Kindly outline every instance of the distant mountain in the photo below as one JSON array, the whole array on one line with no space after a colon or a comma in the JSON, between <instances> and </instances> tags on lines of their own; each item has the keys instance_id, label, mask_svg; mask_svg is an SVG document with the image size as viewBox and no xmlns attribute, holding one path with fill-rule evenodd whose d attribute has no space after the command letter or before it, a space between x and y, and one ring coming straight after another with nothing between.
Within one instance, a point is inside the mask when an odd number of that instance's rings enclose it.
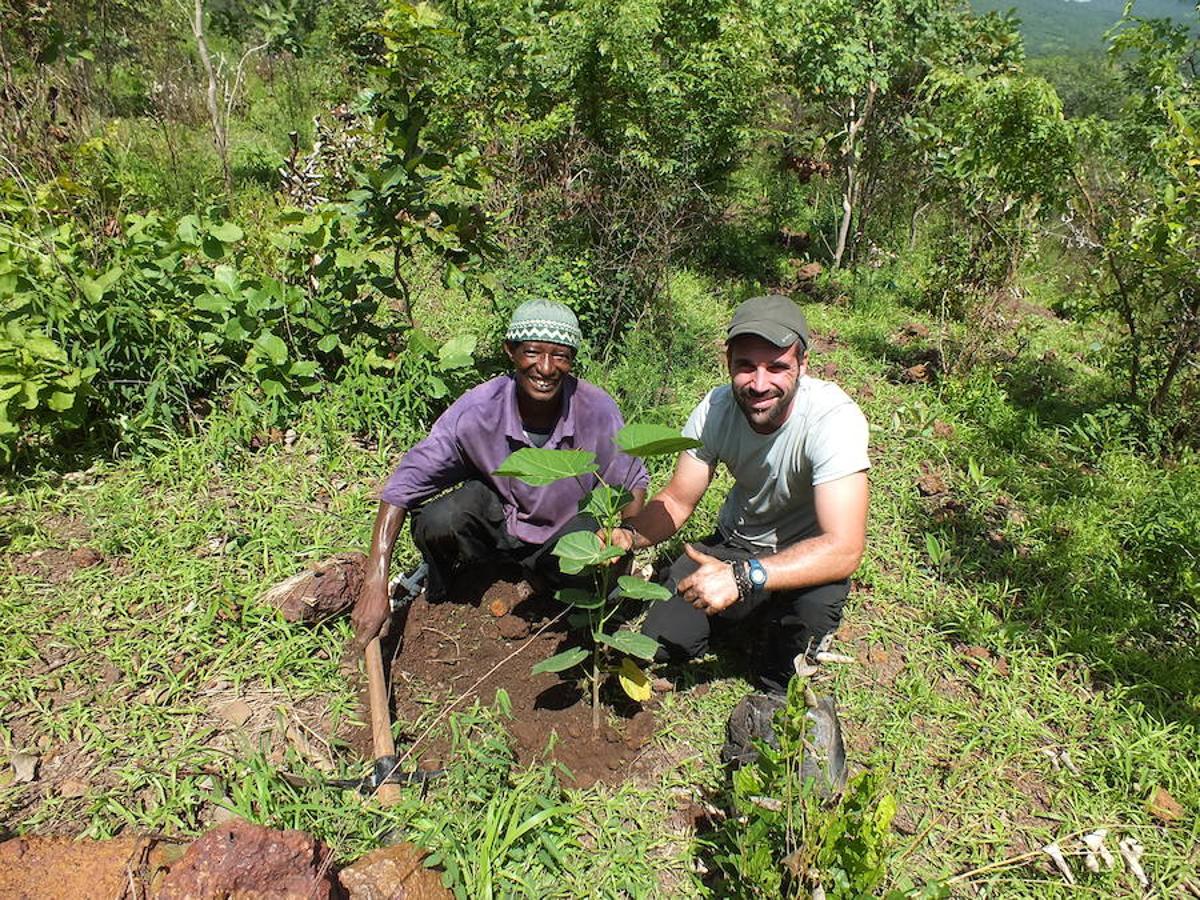
<instances>
[{"instance_id":1,"label":"distant mountain","mask_svg":"<svg viewBox=\"0 0 1200 900\"><path fill-rule=\"evenodd\" d=\"M1015 10L1022 22L1021 30L1029 53L1033 55L1067 54L1102 50L1104 46L1103 34L1122 16L1125 0L971 0L971 6L978 12ZM1195 24L1200 22L1195 3L1188 0L1135 0L1134 14L1146 18L1170 18Z\"/></svg>"}]
</instances>

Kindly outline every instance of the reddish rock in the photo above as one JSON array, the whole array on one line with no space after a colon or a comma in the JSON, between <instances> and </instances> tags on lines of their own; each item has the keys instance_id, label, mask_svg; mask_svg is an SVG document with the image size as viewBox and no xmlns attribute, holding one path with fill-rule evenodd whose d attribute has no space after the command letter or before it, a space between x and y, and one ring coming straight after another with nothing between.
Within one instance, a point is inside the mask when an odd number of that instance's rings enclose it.
<instances>
[{"instance_id":1,"label":"reddish rock","mask_svg":"<svg viewBox=\"0 0 1200 900\"><path fill-rule=\"evenodd\" d=\"M916 485L918 490L921 495L927 497L940 495L947 492L947 487L943 478L935 472L927 472L918 479Z\"/></svg>"},{"instance_id":2,"label":"reddish rock","mask_svg":"<svg viewBox=\"0 0 1200 900\"><path fill-rule=\"evenodd\" d=\"M835 363L827 363L820 366L817 371L821 378L829 380L833 379L837 376L839 369L838 365Z\"/></svg>"},{"instance_id":3,"label":"reddish rock","mask_svg":"<svg viewBox=\"0 0 1200 900\"><path fill-rule=\"evenodd\" d=\"M637 750L650 741L654 736L656 724L653 713L648 710L642 710L629 721L625 729L625 744L631 750Z\"/></svg>"},{"instance_id":4,"label":"reddish rock","mask_svg":"<svg viewBox=\"0 0 1200 900\"><path fill-rule=\"evenodd\" d=\"M952 439L955 435L955 430L952 425L941 420L935 420L933 424L933 433L936 437L944 439Z\"/></svg>"},{"instance_id":5,"label":"reddish rock","mask_svg":"<svg viewBox=\"0 0 1200 900\"><path fill-rule=\"evenodd\" d=\"M138 871L142 857L151 842L143 838L119 838L108 842L54 838L23 837L0 843L0 897L10 900L77 900L81 898L109 898L125 896L131 885L129 870Z\"/></svg>"},{"instance_id":6,"label":"reddish rock","mask_svg":"<svg viewBox=\"0 0 1200 900\"><path fill-rule=\"evenodd\" d=\"M364 581L366 557L361 553L348 553L334 556L318 562L307 570L289 578L269 589L257 599L259 603L278 608L288 622L318 622L348 611L358 599Z\"/></svg>"},{"instance_id":7,"label":"reddish rock","mask_svg":"<svg viewBox=\"0 0 1200 900\"><path fill-rule=\"evenodd\" d=\"M241 821L236 821L211 830L194 842L180 861L173 866L163 882L159 900L184 900L188 898L222 898L246 900L283 900L287 898L325 900L342 896L331 872L331 851L312 836L300 831L280 831Z\"/></svg>"},{"instance_id":8,"label":"reddish rock","mask_svg":"<svg viewBox=\"0 0 1200 900\"><path fill-rule=\"evenodd\" d=\"M102 554L94 548L85 546L77 549L71 555L71 562L78 568L90 568L103 562L104 558Z\"/></svg>"},{"instance_id":9,"label":"reddish rock","mask_svg":"<svg viewBox=\"0 0 1200 900\"><path fill-rule=\"evenodd\" d=\"M919 363L903 370L901 374L901 381L908 383L930 383L932 380L932 374L928 363Z\"/></svg>"},{"instance_id":10,"label":"reddish rock","mask_svg":"<svg viewBox=\"0 0 1200 900\"><path fill-rule=\"evenodd\" d=\"M424 851L408 842L371 851L341 872L338 878L351 900L442 900L454 896L443 886L438 872L423 867Z\"/></svg>"},{"instance_id":11,"label":"reddish rock","mask_svg":"<svg viewBox=\"0 0 1200 900\"><path fill-rule=\"evenodd\" d=\"M798 281L804 281L816 279L823 271L822 265L816 261L799 266L794 273Z\"/></svg>"},{"instance_id":12,"label":"reddish rock","mask_svg":"<svg viewBox=\"0 0 1200 900\"><path fill-rule=\"evenodd\" d=\"M1162 787L1156 787L1147 802L1148 811L1156 818L1165 823L1170 824L1181 820L1186 813L1181 803Z\"/></svg>"}]
</instances>

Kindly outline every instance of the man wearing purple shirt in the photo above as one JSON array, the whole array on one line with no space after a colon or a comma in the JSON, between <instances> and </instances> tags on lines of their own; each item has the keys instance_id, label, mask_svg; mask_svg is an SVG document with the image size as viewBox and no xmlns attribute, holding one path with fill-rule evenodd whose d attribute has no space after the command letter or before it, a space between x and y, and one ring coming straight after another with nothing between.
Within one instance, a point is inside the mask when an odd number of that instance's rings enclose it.
<instances>
[{"instance_id":1,"label":"man wearing purple shirt","mask_svg":"<svg viewBox=\"0 0 1200 900\"><path fill-rule=\"evenodd\" d=\"M640 461L617 451L612 437L624 424L615 402L603 390L570 374L581 336L576 316L564 305L538 299L519 306L506 333L505 348L514 370L467 391L435 423L429 435L408 452L383 489L374 527L364 586L352 616L358 645L365 646L374 636L387 634L390 616L387 582L395 542L406 516L411 515L412 539L429 565L428 599L442 600L455 567L503 554L551 581L563 581L551 550L560 535L577 530L596 530L595 520L578 512L581 499L600 479L627 488L634 498L624 513L633 516L641 507L649 477ZM528 446L592 451L596 457L598 473L578 479L566 479L539 487L492 474L513 451Z\"/></svg>"}]
</instances>

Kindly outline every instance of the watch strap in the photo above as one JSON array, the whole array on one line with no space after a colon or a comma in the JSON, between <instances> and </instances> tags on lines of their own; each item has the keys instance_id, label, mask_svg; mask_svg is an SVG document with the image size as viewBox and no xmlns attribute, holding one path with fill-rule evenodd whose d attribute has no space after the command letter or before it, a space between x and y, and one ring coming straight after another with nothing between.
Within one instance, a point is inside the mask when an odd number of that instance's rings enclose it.
<instances>
[{"instance_id":1,"label":"watch strap","mask_svg":"<svg viewBox=\"0 0 1200 900\"><path fill-rule=\"evenodd\" d=\"M745 560L733 560L730 563L738 594L738 600L743 601L753 593L754 588L749 575L749 563Z\"/></svg>"}]
</instances>

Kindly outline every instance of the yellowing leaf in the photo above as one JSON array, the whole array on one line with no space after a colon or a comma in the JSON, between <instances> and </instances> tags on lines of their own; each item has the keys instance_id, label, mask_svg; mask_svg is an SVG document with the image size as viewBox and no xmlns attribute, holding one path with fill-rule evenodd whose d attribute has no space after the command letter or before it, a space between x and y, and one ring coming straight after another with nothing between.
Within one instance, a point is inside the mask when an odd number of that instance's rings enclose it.
<instances>
[{"instance_id":1,"label":"yellowing leaf","mask_svg":"<svg viewBox=\"0 0 1200 900\"><path fill-rule=\"evenodd\" d=\"M623 659L622 663L617 673L619 683L626 694L634 701L643 702L649 699L653 693L649 677L628 657Z\"/></svg>"}]
</instances>

